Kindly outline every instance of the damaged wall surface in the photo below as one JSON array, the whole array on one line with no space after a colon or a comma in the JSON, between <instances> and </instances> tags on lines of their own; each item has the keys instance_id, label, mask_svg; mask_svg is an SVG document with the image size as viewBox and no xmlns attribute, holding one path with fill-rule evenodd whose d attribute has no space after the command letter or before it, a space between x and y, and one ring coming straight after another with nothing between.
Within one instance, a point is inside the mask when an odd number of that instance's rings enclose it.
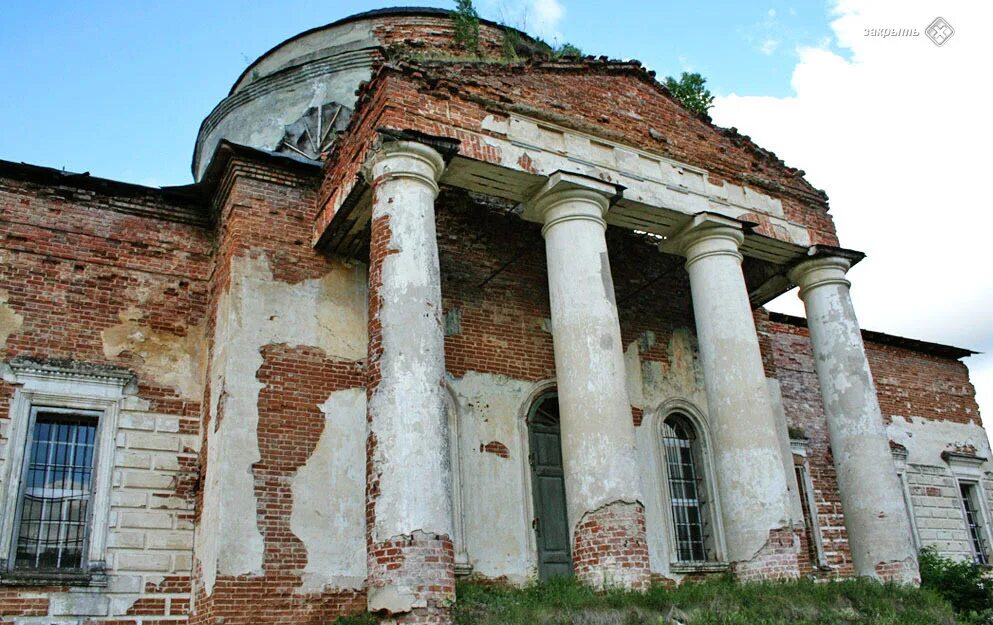
<instances>
[{"instance_id":1,"label":"damaged wall surface","mask_svg":"<svg viewBox=\"0 0 993 625\"><path fill-rule=\"evenodd\" d=\"M508 60L507 30L483 21L478 59L469 62L446 11L401 8L355 16L288 39L252 64L200 127L190 188L153 189L0 160L0 621L19 625L100 623L285 624L321 625L366 610L391 623L450 623L456 575L516 586L564 573L597 587L641 588L729 573L744 579L869 577L915 583L914 549L930 545L952 558L993 560L993 457L963 359L970 351L860 330L848 305L845 270L862 255L840 248L824 195L773 154L683 108L640 64L590 58L551 60L527 37ZM26 464L48 420L93 429L92 485L78 489L92 508L85 541L78 564L51 572L24 564L20 525L33 490ZM804 320L766 312L760 305L795 285L830 294L831 313ZM865 514L885 498L893 536L884 540ZM845 325L844 347L817 334L830 322ZM876 439L852 452L846 436L861 427ZM851 486L853 477L885 490L878 498ZM797 270L833 266L827 278ZM846 427L842 412L863 419Z\"/></svg>"}]
</instances>

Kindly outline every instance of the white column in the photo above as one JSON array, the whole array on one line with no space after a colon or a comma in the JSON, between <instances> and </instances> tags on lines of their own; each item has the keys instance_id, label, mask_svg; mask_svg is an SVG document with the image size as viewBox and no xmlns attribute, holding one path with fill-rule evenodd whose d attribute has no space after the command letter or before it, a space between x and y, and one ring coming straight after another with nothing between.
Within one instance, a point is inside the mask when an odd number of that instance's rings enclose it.
<instances>
[{"instance_id":1,"label":"white column","mask_svg":"<svg viewBox=\"0 0 993 625\"><path fill-rule=\"evenodd\" d=\"M738 249L744 238L740 223L714 215L702 214L695 217L664 249L676 251L686 256L702 367L704 374L720 504L729 559L738 573L746 577L783 576L783 572L771 566L766 572L766 558L774 559L778 554L768 546L791 540L785 533L792 532L791 511L775 418L764 372L756 330L741 265L742 257Z\"/></svg>"},{"instance_id":2,"label":"white column","mask_svg":"<svg viewBox=\"0 0 993 625\"><path fill-rule=\"evenodd\" d=\"M577 577L595 585L643 586L648 580L647 546L632 412L627 393L621 336L605 237L605 216L610 200L617 192L614 186L595 179L560 172L553 175L531 203L524 217L544 223L551 315L561 427L563 465L569 523L573 539L573 561ZM624 545L640 554L625 562ZM602 557L587 557L605 544ZM612 543L611 532L620 539Z\"/></svg>"},{"instance_id":3,"label":"white column","mask_svg":"<svg viewBox=\"0 0 993 625\"><path fill-rule=\"evenodd\" d=\"M384 144L372 160L369 169L373 192L370 256L369 365L369 430L367 484L369 528L369 611L409 615L403 622L430 622L439 611L447 619L447 604L454 599L454 558L452 543L451 479L444 382L445 371L439 260L436 236L434 203L444 163L437 151L418 142L398 141Z\"/></svg>"},{"instance_id":4,"label":"white column","mask_svg":"<svg viewBox=\"0 0 993 625\"><path fill-rule=\"evenodd\" d=\"M845 277L852 261L841 254L812 259L801 263L790 272L790 278L800 286L799 296L805 304L816 369L821 389L849 542L857 575L915 584L919 578L910 525L905 511L901 487L889 447L889 442L849 290L850 284Z\"/></svg>"}]
</instances>

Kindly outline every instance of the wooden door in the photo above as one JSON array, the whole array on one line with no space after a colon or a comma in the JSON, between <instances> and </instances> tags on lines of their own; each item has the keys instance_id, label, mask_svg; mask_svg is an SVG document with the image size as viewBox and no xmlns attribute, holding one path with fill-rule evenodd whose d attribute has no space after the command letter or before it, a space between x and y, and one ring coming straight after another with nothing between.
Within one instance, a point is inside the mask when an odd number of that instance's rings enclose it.
<instances>
[{"instance_id":1,"label":"wooden door","mask_svg":"<svg viewBox=\"0 0 993 625\"><path fill-rule=\"evenodd\" d=\"M558 576L568 576L572 574L570 544L562 463L561 442L557 394L551 393L539 398L532 407L528 419L531 469L535 516L533 523L536 538L540 580Z\"/></svg>"}]
</instances>

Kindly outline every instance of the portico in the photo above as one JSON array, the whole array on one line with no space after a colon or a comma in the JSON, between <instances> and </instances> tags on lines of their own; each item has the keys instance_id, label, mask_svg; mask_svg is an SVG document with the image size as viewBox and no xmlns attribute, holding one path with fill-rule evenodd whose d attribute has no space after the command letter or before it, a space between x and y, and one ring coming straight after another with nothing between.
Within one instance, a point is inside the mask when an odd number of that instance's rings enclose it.
<instances>
[{"instance_id":1,"label":"portico","mask_svg":"<svg viewBox=\"0 0 993 625\"><path fill-rule=\"evenodd\" d=\"M382 374L375 392L405 403L422 396L426 427L396 429L401 412L389 417L370 401L370 445L389 435L393 453L371 455L370 507L381 507L384 478L404 472L403 458L424 457L427 473L392 495L400 523L391 536L408 536L426 525L414 517L427 507L414 501L437 501L452 482L451 467L440 460L447 455L444 407L439 394L445 369L433 202L440 185L519 202L519 217L542 225L555 370L567 525L574 575L596 587L645 588L656 566L649 559L645 488L657 488L639 458L636 430L605 230L609 225L655 236L661 253L683 257L689 278L706 402L701 406L713 470L714 497L705 503L720 517L720 561L696 563L663 564L664 570L710 570L725 565L742 579L795 578L803 519L797 517L797 485L783 448L786 424L775 411L763 362L752 309L792 287L791 278L805 285L808 243L804 232L777 214L775 199L723 184L719 195L705 173L654 157L659 179L674 171L690 184L675 185L648 177L643 160L641 173L602 167L581 158L582 153L530 149L527 170L465 157L448 140L392 131L382 136L367 169L371 176L332 199L340 208L317 239L334 251L361 249L363 236L370 236L370 336L385 363L399 347L392 375ZM370 595L370 609L395 612L444 603L447 590L420 596L407 573L390 567L385 550L370 552L370 584L382 589ZM441 551L440 567L420 567L417 582L424 588L450 589L454 574L451 510L441 507L430 533ZM415 335L431 343L408 351L386 337ZM842 346L815 337L815 350L844 356ZM372 602L397 590L410 600L396 605ZM379 314L378 305L410 308L395 317ZM383 538L378 511L369 531ZM782 224L758 233L755 221ZM407 268L394 274L384 270L399 261ZM865 573L890 578L887 566ZM655 522L672 523L667 508ZM499 146L508 152L521 147L513 142ZM632 151L617 145L615 157ZM854 489L842 480L842 493Z\"/></svg>"}]
</instances>

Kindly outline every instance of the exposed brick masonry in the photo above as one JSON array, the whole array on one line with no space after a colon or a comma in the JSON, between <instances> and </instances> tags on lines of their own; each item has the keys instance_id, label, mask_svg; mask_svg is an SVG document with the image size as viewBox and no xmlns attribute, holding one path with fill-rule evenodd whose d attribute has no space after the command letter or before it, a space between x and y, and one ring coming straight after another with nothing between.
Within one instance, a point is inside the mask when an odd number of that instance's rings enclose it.
<instances>
[{"instance_id":1,"label":"exposed brick masonry","mask_svg":"<svg viewBox=\"0 0 993 625\"><path fill-rule=\"evenodd\" d=\"M578 579L597 588L620 586L636 589L646 589L649 582L649 565L648 546L645 539L646 534L644 508L640 503L614 502L597 510L587 513L575 528L572 551L574 571Z\"/></svg>"}]
</instances>

